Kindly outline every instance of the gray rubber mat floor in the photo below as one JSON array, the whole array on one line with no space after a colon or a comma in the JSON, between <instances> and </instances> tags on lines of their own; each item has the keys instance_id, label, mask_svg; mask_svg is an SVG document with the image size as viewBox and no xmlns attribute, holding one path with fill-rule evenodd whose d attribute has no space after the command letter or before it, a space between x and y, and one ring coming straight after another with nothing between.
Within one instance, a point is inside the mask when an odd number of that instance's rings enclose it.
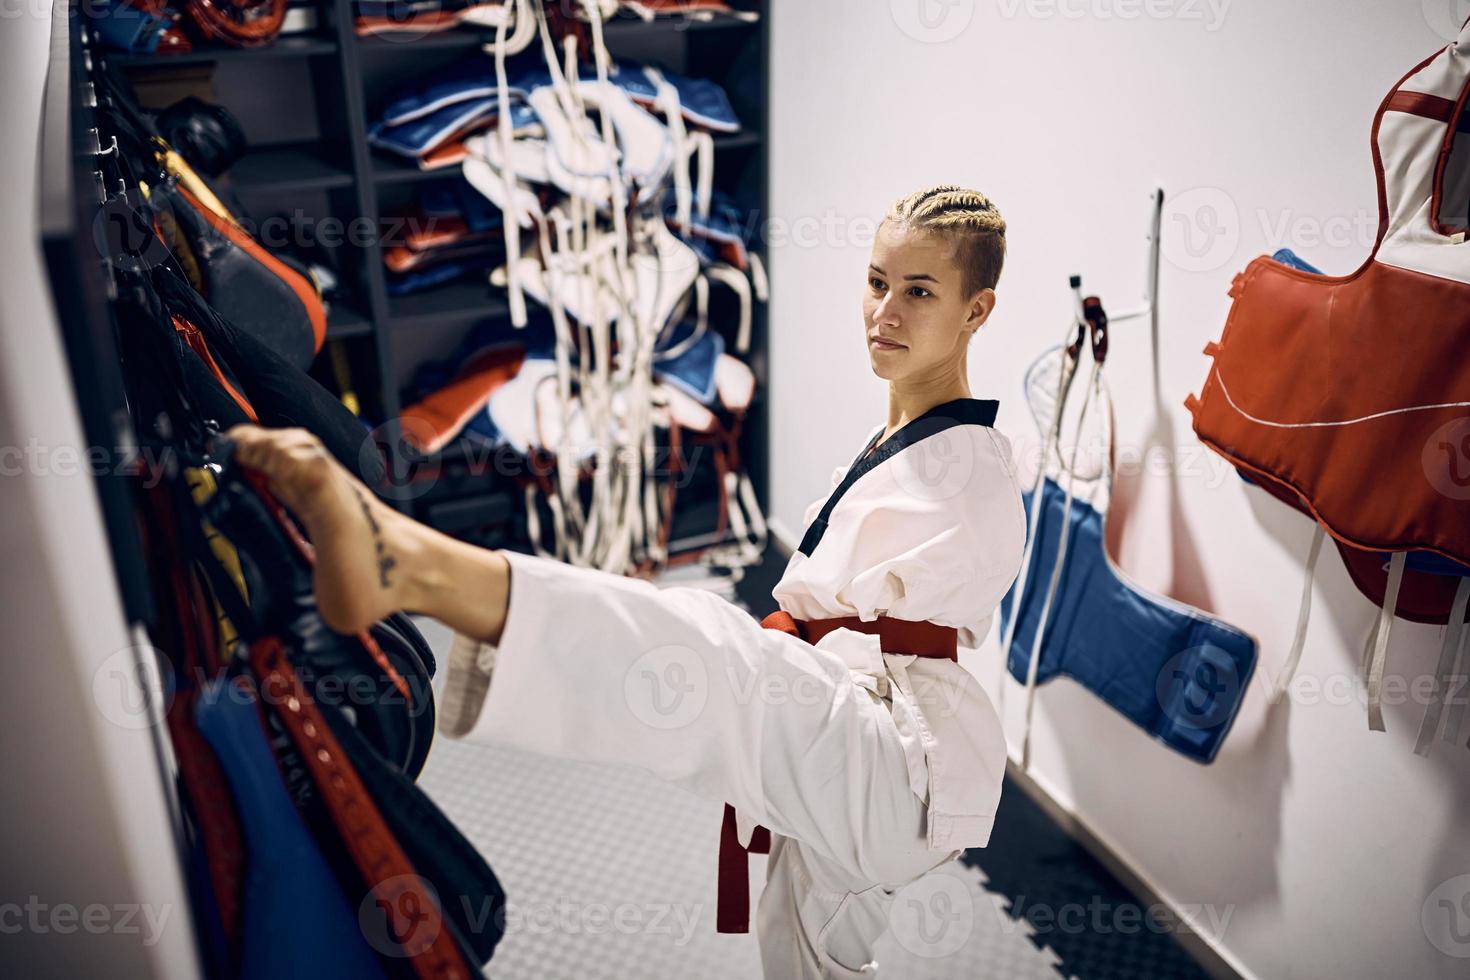
<instances>
[{"instance_id":1,"label":"gray rubber mat floor","mask_svg":"<svg viewBox=\"0 0 1470 980\"><path fill-rule=\"evenodd\" d=\"M513 750L468 744L438 737L419 782L492 864L507 894L506 934L486 972L502 980L759 980L760 970L754 935L719 935L714 930L715 866L722 804L703 800L640 771L569 762ZM890 931L876 949L881 976L896 980L952 980L1054 978L1192 978L1205 976L1172 940L1154 933L1099 935L1032 925L1027 909L1132 901L1100 866L1070 840L1016 787L1008 785L990 845L898 893ZM770 567L749 572L739 591L743 595L769 596ZM448 650L450 634L436 622L418 622L439 657ZM752 881L764 881L764 856L751 857ZM679 584L706 584L685 571ZM764 615L758 597L746 607ZM735 598L733 589L715 584L713 588Z\"/></svg>"}]
</instances>

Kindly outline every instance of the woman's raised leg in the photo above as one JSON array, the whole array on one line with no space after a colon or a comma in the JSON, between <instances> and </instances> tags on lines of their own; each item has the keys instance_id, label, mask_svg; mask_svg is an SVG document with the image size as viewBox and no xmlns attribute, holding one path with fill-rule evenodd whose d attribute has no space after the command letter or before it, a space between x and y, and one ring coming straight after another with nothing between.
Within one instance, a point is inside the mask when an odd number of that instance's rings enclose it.
<instances>
[{"instance_id":1,"label":"woman's raised leg","mask_svg":"<svg viewBox=\"0 0 1470 980\"><path fill-rule=\"evenodd\" d=\"M316 589L323 616L337 630L352 632L399 608L434 616L459 632L440 726L449 734L507 744L562 757L640 767L711 799L729 801L746 818L802 843L867 881L902 881L911 875L913 856L903 856L922 827L907 758L888 705L854 682L846 660L787 634L762 628L748 612L703 589L656 587L653 583L527 555L476 549L424 527L378 502L304 433L232 428L241 462L261 469L273 490L301 519L317 548Z\"/></svg>"}]
</instances>

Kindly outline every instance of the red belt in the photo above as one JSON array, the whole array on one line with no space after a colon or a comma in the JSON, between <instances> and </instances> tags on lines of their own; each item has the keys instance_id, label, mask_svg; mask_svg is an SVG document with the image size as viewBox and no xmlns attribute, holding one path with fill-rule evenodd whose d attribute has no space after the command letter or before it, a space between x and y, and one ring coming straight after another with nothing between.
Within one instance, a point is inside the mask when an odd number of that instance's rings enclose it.
<instances>
[{"instance_id":1,"label":"red belt","mask_svg":"<svg viewBox=\"0 0 1470 980\"><path fill-rule=\"evenodd\" d=\"M880 636L880 647L884 652L957 661L957 629L923 621L902 620L884 616L866 622L855 616L802 621L779 609L760 622L763 628L780 630L814 645L834 629L843 628ZM738 839L735 808L726 803L721 832L718 864L716 926L719 933L747 933L749 929L749 887L747 854L752 853L769 854L771 840L769 830L760 826L754 827L748 847L742 846Z\"/></svg>"}]
</instances>

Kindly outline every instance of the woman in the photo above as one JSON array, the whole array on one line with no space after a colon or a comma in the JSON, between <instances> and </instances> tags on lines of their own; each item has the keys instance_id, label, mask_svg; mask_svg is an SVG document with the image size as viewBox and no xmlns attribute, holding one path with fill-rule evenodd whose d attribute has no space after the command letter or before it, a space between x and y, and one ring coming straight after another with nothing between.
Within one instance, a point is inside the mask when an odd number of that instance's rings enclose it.
<instances>
[{"instance_id":1,"label":"woman","mask_svg":"<svg viewBox=\"0 0 1470 980\"><path fill-rule=\"evenodd\" d=\"M864 296L864 335L873 371L890 384L887 423L876 428L850 468L835 473L833 491L806 509L804 539L774 591L789 631L762 628L747 613L706 590L653 584L517 553L482 550L446 537L384 506L300 430L231 429L239 462L263 471L273 491L302 521L317 549L315 587L321 614L332 628L351 633L400 608L433 616L456 630L439 717L442 732L573 758L639 766L693 791L734 805L725 844L747 844L756 823L771 830L771 858L756 918L764 972L771 979L867 976L895 889L988 839L1006 764L1005 736L990 702L953 652L977 645L1020 566L1025 521L1007 439L991 428L997 403L971 398L967 381L968 343L990 317L1004 254L1004 221L983 194L943 185L907 196L890 209L875 238ZM721 899L749 900L743 882Z\"/></svg>"}]
</instances>

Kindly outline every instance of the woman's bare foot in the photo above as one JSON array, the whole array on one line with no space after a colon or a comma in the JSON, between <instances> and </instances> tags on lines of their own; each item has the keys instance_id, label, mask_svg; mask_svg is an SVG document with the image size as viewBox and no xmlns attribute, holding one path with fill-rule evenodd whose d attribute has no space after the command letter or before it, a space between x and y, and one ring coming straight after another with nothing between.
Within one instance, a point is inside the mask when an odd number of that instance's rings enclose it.
<instances>
[{"instance_id":1,"label":"woman's bare foot","mask_svg":"<svg viewBox=\"0 0 1470 980\"><path fill-rule=\"evenodd\" d=\"M328 454L315 436L302 429L266 429L250 425L233 427L227 434L236 443L235 460L261 474L272 492L303 525L315 551L314 587L319 611L328 626L342 633L354 633L397 610L412 605L406 585L411 575L416 544L403 516L382 503Z\"/></svg>"},{"instance_id":2,"label":"woman's bare foot","mask_svg":"<svg viewBox=\"0 0 1470 980\"><path fill-rule=\"evenodd\" d=\"M302 522L315 550L314 588L321 618L336 632L355 633L397 610L428 614L461 633L486 642L497 643L505 622L510 588L508 561L499 553L465 544L424 526L383 503L329 455L316 437L302 429L270 430L251 425L233 426L227 434L236 444L235 459L263 475L272 493Z\"/></svg>"}]
</instances>

